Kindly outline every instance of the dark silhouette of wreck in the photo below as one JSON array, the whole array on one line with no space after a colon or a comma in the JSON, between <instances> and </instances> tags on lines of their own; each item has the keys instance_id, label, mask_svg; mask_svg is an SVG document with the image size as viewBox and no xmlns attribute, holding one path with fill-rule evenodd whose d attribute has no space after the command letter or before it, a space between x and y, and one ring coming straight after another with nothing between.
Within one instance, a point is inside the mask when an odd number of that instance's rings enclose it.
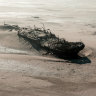
<instances>
[{"instance_id":1,"label":"dark silhouette of wreck","mask_svg":"<svg viewBox=\"0 0 96 96\"><path fill-rule=\"evenodd\" d=\"M52 33L51 32L49 29L45 30L45 28L38 28L34 27L33 29L29 28L22 28L19 30L18 31L18 36L21 37L26 38L28 41L36 43L37 45L41 47L49 53L50 53L61 58L73 58L78 56L79 51L80 51L86 46L81 42L69 42L64 39L60 39L59 37L56 37L56 35Z\"/></svg>"},{"instance_id":2,"label":"dark silhouette of wreck","mask_svg":"<svg viewBox=\"0 0 96 96\"><path fill-rule=\"evenodd\" d=\"M38 28L34 26L33 30L32 28L24 28L17 26L19 25L13 25L5 24L2 26L0 26L0 29L6 30L10 30L10 31L14 30L18 31L18 36L23 38L29 41L29 42L33 42L39 47L40 47L45 50L49 53L50 53L58 57L63 58L74 58L75 56L75 59L78 55L78 54L85 46L83 42L69 42L64 39L61 39L55 35L56 34L51 33L50 29L45 30L45 28Z\"/></svg>"}]
</instances>

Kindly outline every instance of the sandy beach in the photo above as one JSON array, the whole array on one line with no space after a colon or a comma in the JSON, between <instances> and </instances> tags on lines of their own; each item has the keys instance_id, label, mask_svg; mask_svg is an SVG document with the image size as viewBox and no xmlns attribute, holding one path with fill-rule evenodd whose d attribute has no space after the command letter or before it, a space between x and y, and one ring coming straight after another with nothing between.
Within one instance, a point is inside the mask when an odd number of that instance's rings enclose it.
<instances>
[{"instance_id":1,"label":"sandy beach","mask_svg":"<svg viewBox=\"0 0 96 96\"><path fill-rule=\"evenodd\" d=\"M67 60L57 58L53 56L49 56L43 55L37 50L32 47L30 43L25 41L17 36L17 32L15 31L1 30L0 28L0 96L96 96L96 45L96 17L96 1L94 0L89 1L87 0L73 0L75 1L69 0L53 0L55 1L38 0L32 1L34 0L9 0L3 1L5 0L0 0L0 25L3 25L4 23L11 24L16 24L23 27L27 26L32 27L35 25L39 27L43 27L43 23L46 29L51 29L52 32L57 36L61 38L65 38L66 40L74 42L75 41L82 41L85 45L86 46L84 50L83 50L78 54L85 56L85 57L81 59Z\"/></svg>"}]
</instances>

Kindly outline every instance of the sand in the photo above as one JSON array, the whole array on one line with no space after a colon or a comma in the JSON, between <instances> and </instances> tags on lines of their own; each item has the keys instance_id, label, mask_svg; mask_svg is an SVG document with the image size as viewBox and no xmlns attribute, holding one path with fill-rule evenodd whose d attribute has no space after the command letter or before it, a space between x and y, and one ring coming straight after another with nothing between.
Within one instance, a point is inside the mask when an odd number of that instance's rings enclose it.
<instances>
[{"instance_id":1,"label":"sand","mask_svg":"<svg viewBox=\"0 0 96 96\"><path fill-rule=\"evenodd\" d=\"M86 46L84 50L80 52L80 56L86 56L78 61L77 59L68 61L67 60L59 59L55 57L42 55L39 51L35 49L27 42L22 39L18 38L17 34L15 31L11 32L6 30L0 30L0 96L96 96L96 45L96 34L95 36L96 30L96 1L94 0L89 1L85 0L73 0L59 0L53 0L55 1L50 0L46 1L47 0L15 0L17 1L9 0L3 1L5 0L0 0L0 24L6 23L11 24L17 24L20 26L31 26L33 27L35 25L39 27L42 27L44 22L45 28L51 29L53 33L54 33L61 38L64 38L69 41L83 41Z\"/></svg>"},{"instance_id":2,"label":"sand","mask_svg":"<svg viewBox=\"0 0 96 96\"><path fill-rule=\"evenodd\" d=\"M36 49L30 48L31 45L27 42L27 43L23 40L19 40L18 35L17 37L16 32L12 32L1 30L0 33L0 79L0 86L1 84L0 91L0 95L3 96L49 96L91 96L95 96L96 92L95 93L96 82L95 84L96 78L95 79L96 70L95 72L96 67L95 62L96 62L95 57L95 49L87 47L80 53L84 53L82 54L88 57L80 60L66 61L68 60L59 59L55 57L46 56L42 56ZM90 93L92 92L93 94ZM26 46L27 44L27 48ZM94 51L94 55L93 53Z\"/></svg>"}]
</instances>

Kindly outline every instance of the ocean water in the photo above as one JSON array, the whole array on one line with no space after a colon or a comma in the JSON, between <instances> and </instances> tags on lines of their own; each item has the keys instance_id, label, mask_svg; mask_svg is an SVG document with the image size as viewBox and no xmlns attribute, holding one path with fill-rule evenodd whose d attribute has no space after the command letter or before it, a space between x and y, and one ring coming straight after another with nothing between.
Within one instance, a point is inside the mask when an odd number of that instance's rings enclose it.
<instances>
[{"instance_id":1,"label":"ocean water","mask_svg":"<svg viewBox=\"0 0 96 96\"><path fill-rule=\"evenodd\" d=\"M61 24L68 21L73 22L95 22L96 24L96 0L0 0L0 18L30 18L34 17L38 19L39 18L40 18L39 21L41 20L45 22L52 23L61 23Z\"/></svg>"}]
</instances>

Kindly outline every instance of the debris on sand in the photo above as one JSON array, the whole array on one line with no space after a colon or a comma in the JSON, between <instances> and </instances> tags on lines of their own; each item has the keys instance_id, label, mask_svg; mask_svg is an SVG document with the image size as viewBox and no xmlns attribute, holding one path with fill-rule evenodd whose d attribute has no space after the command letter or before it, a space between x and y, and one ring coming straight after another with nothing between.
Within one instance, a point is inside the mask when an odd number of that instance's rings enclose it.
<instances>
[{"instance_id":1,"label":"debris on sand","mask_svg":"<svg viewBox=\"0 0 96 96\"><path fill-rule=\"evenodd\" d=\"M24 28L20 27L17 25L13 26L15 25L4 25L5 28L9 28L9 29L18 31L18 36L24 38L29 41L32 42L33 42L43 49L47 51L47 52L52 54L58 57L63 58L73 58L78 56L78 53L86 46L81 42L69 42L64 39L61 39L55 35L56 34L51 33L50 29L45 30L45 28L38 28L34 26L33 30L32 28Z\"/></svg>"},{"instance_id":2,"label":"debris on sand","mask_svg":"<svg viewBox=\"0 0 96 96\"><path fill-rule=\"evenodd\" d=\"M10 30L8 31L16 30L16 31L20 29L21 28L17 25L13 25L5 24L3 25L2 26L1 24L0 29L5 30Z\"/></svg>"}]
</instances>

